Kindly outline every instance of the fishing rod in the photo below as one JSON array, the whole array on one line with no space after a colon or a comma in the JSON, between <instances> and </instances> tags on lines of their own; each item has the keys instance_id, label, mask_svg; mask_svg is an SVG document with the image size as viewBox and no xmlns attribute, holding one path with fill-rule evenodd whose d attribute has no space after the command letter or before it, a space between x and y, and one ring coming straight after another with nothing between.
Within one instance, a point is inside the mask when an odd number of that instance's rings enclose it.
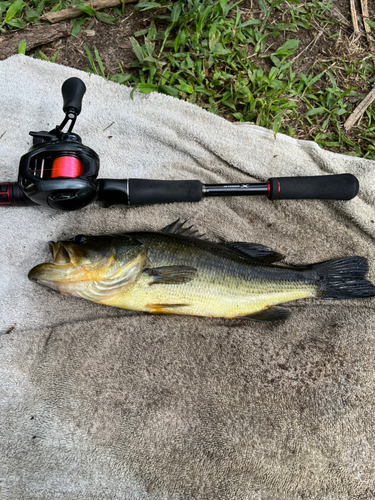
<instances>
[{"instance_id":1,"label":"fishing rod","mask_svg":"<svg viewBox=\"0 0 375 500\"><path fill-rule=\"evenodd\" d=\"M20 158L18 182L0 182L0 206L28 206L41 205L64 211L78 210L96 201L103 202L108 206L115 205L140 205L182 202L197 202L206 197L266 195L270 200L285 199L319 199L350 200L357 195L359 187L358 179L350 174L329 175L308 177L283 177L271 178L263 183L216 184L204 184L197 180L108 179L98 179L100 161L96 152L83 144L79 135L72 132L82 106L82 99L87 89L81 79L74 77L65 81L62 86L63 106L65 117L61 124L50 131L29 132L33 139L33 146ZM67 132L62 131L67 126Z\"/></svg>"}]
</instances>

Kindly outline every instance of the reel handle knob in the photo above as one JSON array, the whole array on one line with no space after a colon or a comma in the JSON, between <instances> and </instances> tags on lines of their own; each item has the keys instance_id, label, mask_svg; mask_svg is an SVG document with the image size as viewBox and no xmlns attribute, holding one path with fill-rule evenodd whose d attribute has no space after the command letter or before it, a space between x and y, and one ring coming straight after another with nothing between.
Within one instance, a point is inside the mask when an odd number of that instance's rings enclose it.
<instances>
[{"instance_id":1,"label":"reel handle knob","mask_svg":"<svg viewBox=\"0 0 375 500\"><path fill-rule=\"evenodd\" d=\"M79 115L81 111L83 97L86 91L86 87L83 81L76 77L68 78L62 85L63 106L63 110L66 114L72 111L76 117Z\"/></svg>"}]
</instances>

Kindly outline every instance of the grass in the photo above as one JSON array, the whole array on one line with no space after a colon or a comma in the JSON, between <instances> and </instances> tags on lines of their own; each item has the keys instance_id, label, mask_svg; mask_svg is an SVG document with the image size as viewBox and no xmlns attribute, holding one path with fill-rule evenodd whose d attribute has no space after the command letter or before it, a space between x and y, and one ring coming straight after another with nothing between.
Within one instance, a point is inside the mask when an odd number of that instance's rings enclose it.
<instances>
[{"instance_id":1,"label":"grass","mask_svg":"<svg viewBox=\"0 0 375 500\"><path fill-rule=\"evenodd\" d=\"M332 14L334 1L254 0L257 8L245 9L243 1L231 2L227 0L185 0L153 2L142 0L134 7L148 15L148 26L134 34L130 40L136 61L123 68L120 64L118 73L109 74L96 47L91 51L85 46L90 71L145 93L156 91L180 98L233 121L246 121L300 138L314 140L323 147L347 154L375 159L375 106L371 104L359 125L349 134L345 133L343 124L363 95L369 91L375 81L375 70L372 58L364 46L357 45L355 58L350 52L350 40L342 36L340 23ZM22 28L28 23L38 23L38 16L47 9L58 10L74 2L36 1L27 2L16 0L12 2L0 2L0 30ZM76 37L89 17L110 24L123 17L123 9L116 9L109 14L96 12L90 7L80 5L86 16L72 22L72 33ZM300 63L319 39L339 48L336 53L320 56L307 69ZM307 32L315 33L315 42L300 48L302 35ZM46 58L43 53L35 56Z\"/></svg>"}]
</instances>

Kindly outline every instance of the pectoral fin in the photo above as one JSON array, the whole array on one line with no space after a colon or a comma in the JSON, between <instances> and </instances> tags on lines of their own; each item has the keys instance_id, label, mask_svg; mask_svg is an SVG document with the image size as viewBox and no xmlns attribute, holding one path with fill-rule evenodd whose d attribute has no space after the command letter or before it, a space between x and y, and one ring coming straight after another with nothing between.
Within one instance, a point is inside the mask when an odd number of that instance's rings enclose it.
<instances>
[{"instance_id":1,"label":"pectoral fin","mask_svg":"<svg viewBox=\"0 0 375 500\"><path fill-rule=\"evenodd\" d=\"M275 306L266 309L253 314L243 316L239 316L238 319L245 319L264 322L265 321L284 321L290 316L291 312L289 309Z\"/></svg>"},{"instance_id":2,"label":"pectoral fin","mask_svg":"<svg viewBox=\"0 0 375 500\"><path fill-rule=\"evenodd\" d=\"M148 285L163 284L179 284L186 283L192 281L195 277L197 272L196 268L188 266L179 266L167 266L155 268L148 268L142 271L152 277L152 279Z\"/></svg>"}]
</instances>

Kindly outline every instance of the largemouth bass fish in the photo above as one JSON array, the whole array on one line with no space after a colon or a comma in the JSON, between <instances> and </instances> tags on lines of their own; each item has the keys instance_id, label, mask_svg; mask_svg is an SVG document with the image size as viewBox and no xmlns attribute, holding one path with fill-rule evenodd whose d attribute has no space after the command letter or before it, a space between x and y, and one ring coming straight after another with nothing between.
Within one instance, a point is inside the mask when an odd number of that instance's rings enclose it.
<instances>
[{"instance_id":1,"label":"largemouth bass fish","mask_svg":"<svg viewBox=\"0 0 375 500\"><path fill-rule=\"evenodd\" d=\"M217 243L205 240L191 228L185 228L183 223L177 221L158 232L140 232L103 236L89 236L79 235L73 240L50 243L54 263L44 263L33 268L28 275L30 279L65 294L87 299L101 304L145 312L231 318L246 318L261 321L285 320L291 311L276 305L299 299L317 297L328 299L355 299L375 296L375 286L365 279L368 269L367 260L361 257L347 257L306 266L295 267L276 264L283 256L267 247L250 243L239 242Z\"/></svg>"}]
</instances>

